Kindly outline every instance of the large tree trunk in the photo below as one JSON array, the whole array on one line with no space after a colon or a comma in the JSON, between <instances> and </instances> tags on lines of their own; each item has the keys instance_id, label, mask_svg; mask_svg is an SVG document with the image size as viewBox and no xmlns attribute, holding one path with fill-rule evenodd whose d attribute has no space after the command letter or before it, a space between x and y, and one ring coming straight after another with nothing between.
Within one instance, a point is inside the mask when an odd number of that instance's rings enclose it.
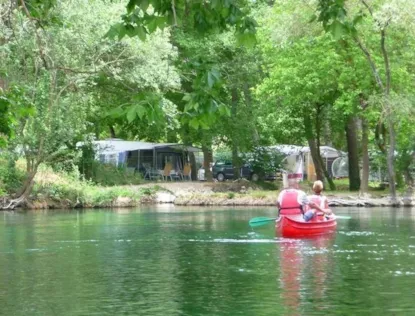
<instances>
[{"instance_id":1,"label":"large tree trunk","mask_svg":"<svg viewBox=\"0 0 415 316\"><path fill-rule=\"evenodd\" d=\"M246 106L248 107L251 117L255 117L254 114L252 103L252 98L248 83L245 83L243 88L243 92L245 100ZM255 121L254 124L252 125L253 131L252 129L253 141L254 146L259 146L260 138L258 131L256 127Z\"/></svg>"},{"instance_id":2,"label":"large tree trunk","mask_svg":"<svg viewBox=\"0 0 415 316\"><path fill-rule=\"evenodd\" d=\"M346 133L348 153L349 167L349 191L359 191L360 187L360 177L359 158L358 147L357 130L356 117L351 115L348 119L346 127Z\"/></svg>"},{"instance_id":3,"label":"large tree trunk","mask_svg":"<svg viewBox=\"0 0 415 316\"><path fill-rule=\"evenodd\" d=\"M193 145L192 140L192 135L191 135L189 126L187 124L183 125L181 130L182 134L181 133L182 140L184 145L188 146L192 146ZM197 175L198 167L196 164L196 160L195 155L193 152L189 152L189 158L191 169L191 177L192 181L197 181Z\"/></svg>"},{"instance_id":4,"label":"large tree trunk","mask_svg":"<svg viewBox=\"0 0 415 316\"><path fill-rule=\"evenodd\" d=\"M323 131L323 137L325 145L328 146L333 147L332 134L330 124L328 120L326 120L325 122L324 120Z\"/></svg>"},{"instance_id":5,"label":"large tree trunk","mask_svg":"<svg viewBox=\"0 0 415 316\"><path fill-rule=\"evenodd\" d=\"M332 191L336 190L336 186L325 165L320 153L320 150L318 150L317 155L317 159L319 159L321 165L323 170L323 173L329 184L329 186ZM319 146L316 148L320 148Z\"/></svg>"},{"instance_id":6,"label":"large tree trunk","mask_svg":"<svg viewBox=\"0 0 415 316\"><path fill-rule=\"evenodd\" d=\"M197 181L197 171L198 169L196 165L196 161L195 154L193 152L189 152L189 157L191 168L191 177L192 181Z\"/></svg>"},{"instance_id":7,"label":"large tree trunk","mask_svg":"<svg viewBox=\"0 0 415 316\"><path fill-rule=\"evenodd\" d=\"M241 177L240 168L240 164L238 154L238 137L237 130L234 125L234 128L232 128L232 146L231 144L232 149L232 153L233 175L233 179L235 180L240 178ZM232 91L232 96L231 117L231 123L233 126L237 119L237 112L238 102L239 98L237 88L233 88Z\"/></svg>"},{"instance_id":8,"label":"large tree trunk","mask_svg":"<svg viewBox=\"0 0 415 316\"><path fill-rule=\"evenodd\" d=\"M112 139L115 139L116 137L116 133L114 128L113 125L109 125L110 134Z\"/></svg>"},{"instance_id":9,"label":"large tree trunk","mask_svg":"<svg viewBox=\"0 0 415 316\"><path fill-rule=\"evenodd\" d=\"M304 116L304 121L305 133L306 137L310 150L316 172L317 180L325 181L324 180L324 174L323 167L321 163L321 159L319 159L320 154L319 149L317 146L315 137L313 132L312 123L309 116Z\"/></svg>"},{"instance_id":10,"label":"large tree trunk","mask_svg":"<svg viewBox=\"0 0 415 316\"><path fill-rule=\"evenodd\" d=\"M392 204L394 205L398 205L399 203L398 198L397 200L396 185L396 179L394 167L394 159L396 143L395 126L394 128L393 118L390 117L391 115L388 116L389 124L389 146L387 156L387 162L389 182L389 186Z\"/></svg>"},{"instance_id":11,"label":"large tree trunk","mask_svg":"<svg viewBox=\"0 0 415 316\"><path fill-rule=\"evenodd\" d=\"M369 188L368 186L369 180L369 155L368 151L369 137L369 130L368 123L366 119L367 118L362 118L362 146L361 144L362 150L362 176L360 189L362 193L367 193Z\"/></svg>"},{"instance_id":12,"label":"large tree trunk","mask_svg":"<svg viewBox=\"0 0 415 316\"><path fill-rule=\"evenodd\" d=\"M204 160L205 178L208 182L212 182L213 180L212 172L210 169L210 164L212 161L212 156L213 158L211 144L205 144L201 146L203 147L202 148Z\"/></svg>"},{"instance_id":13,"label":"large tree trunk","mask_svg":"<svg viewBox=\"0 0 415 316\"><path fill-rule=\"evenodd\" d=\"M32 166L30 171L28 173L27 178L26 178L20 191L15 198L11 200L7 206L5 205L1 208L6 209L13 209L23 204L27 201L27 199L31 193L34 185L34 179L37 173L38 168L41 162L42 161L36 161Z\"/></svg>"},{"instance_id":14,"label":"large tree trunk","mask_svg":"<svg viewBox=\"0 0 415 316\"><path fill-rule=\"evenodd\" d=\"M321 143L320 145L321 128L322 130L321 125L323 106L321 105L317 105L317 110L315 123L316 137L317 157L319 164L321 167L323 171L323 173L329 184L331 190L335 190L336 188L332 178L330 176L327 169L326 165L323 160L321 154L320 149Z\"/></svg>"},{"instance_id":15,"label":"large tree trunk","mask_svg":"<svg viewBox=\"0 0 415 316\"><path fill-rule=\"evenodd\" d=\"M407 165L406 165L404 170L405 182L407 187L403 201L405 206L412 206L412 203L414 191L414 180L410 171L411 160L409 160ZM414 160L415 154L412 154Z\"/></svg>"}]
</instances>

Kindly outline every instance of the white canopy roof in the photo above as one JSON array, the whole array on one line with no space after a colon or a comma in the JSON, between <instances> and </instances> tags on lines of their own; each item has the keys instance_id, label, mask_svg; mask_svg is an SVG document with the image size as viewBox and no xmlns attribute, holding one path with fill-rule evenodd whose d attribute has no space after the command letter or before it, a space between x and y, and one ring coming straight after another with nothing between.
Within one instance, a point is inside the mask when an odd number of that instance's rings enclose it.
<instances>
[{"instance_id":1,"label":"white canopy roof","mask_svg":"<svg viewBox=\"0 0 415 316\"><path fill-rule=\"evenodd\" d=\"M295 155L297 155L310 152L310 150L308 146L286 145L274 145L276 146L272 146L268 147L288 156ZM320 152L323 158L336 158L344 155L347 154L343 152L334 148L327 146L320 146Z\"/></svg>"},{"instance_id":2,"label":"white canopy roof","mask_svg":"<svg viewBox=\"0 0 415 316\"><path fill-rule=\"evenodd\" d=\"M92 143L97 146L100 154L112 154L121 152L141 150L151 150L158 149L166 147L171 148L179 148L186 151L195 152L202 151L199 148L175 143L153 143L137 141L128 141L117 139L106 139L108 140L93 141ZM80 147L85 143L79 141L75 146Z\"/></svg>"}]
</instances>

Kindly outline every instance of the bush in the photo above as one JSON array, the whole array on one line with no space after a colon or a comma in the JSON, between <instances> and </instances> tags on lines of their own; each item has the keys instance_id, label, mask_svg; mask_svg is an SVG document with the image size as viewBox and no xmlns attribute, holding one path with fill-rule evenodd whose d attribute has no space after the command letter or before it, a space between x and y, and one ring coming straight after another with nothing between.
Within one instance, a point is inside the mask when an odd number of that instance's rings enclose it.
<instances>
[{"instance_id":1,"label":"bush","mask_svg":"<svg viewBox=\"0 0 415 316\"><path fill-rule=\"evenodd\" d=\"M58 206L61 204L69 204L69 206L73 206L77 205L87 207L111 206L118 197L128 197L135 201L139 201L144 196L152 195L158 190L155 188L148 188L136 191L136 190L126 187L112 186L114 187L100 187L89 181L80 180L76 176L62 173L60 174L55 174L57 179L52 182L39 182L34 185L31 197L35 200L42 201L56 201Z\"/></svg>"},{"instance_id":2,"label":"bush","mask_svg":"<svg viewBox=\"0 0 415 316\"><path fill-rule=\"evenodd\" d=\"M141 175L137 172L131 171L124 167L118 167L114 165L110 164L103 164L96 161L92 164L93 166L93 171L92 176L90 180L95 183L101 185L105 186L124 185L130 184L131 185L138 184L142 183L142 179Z\"/></svg>"},{"instance_id":3,"label":"bush","mask_svg":"<svg viewBox=\"0 0 415 316\"><path fill-rule=\"evenodd\" d=\"M138 184L142 183L142 176L137 172L132 171L122 166L118 166L111 164L105 164L100 162L95 159L96 155L96 149L94 144L88 139L81 148L79 158L76 162L79 171L84 179L91 181L96 184L107 186L121 185L134 184Z\"/></svg>"},{"instance_id":4,"label":"bush","mask_svg":"<svg viewBox=\"0 0 415 316\"><path fill-rule=\"evenodd\" d=\"M250 163L254 171L262 177L267 174L276 174L281 168L281 164L284 157L282 154L274 150L271 150L265 147L259 146L254 149L254 151L250 153L243 154L243 160Z\"/></svg>"},{"instance_id":5,"label":"bush","mask_svg":"<svg viewBox=\"0 0 415 316\"><path fill-rule=\"evenodd\" d=\"M0 157L0 196L3 196L7 194L13 194L17 192L21 188L26 175L24 171L16 167L14 158L7 155L9 154L1 154Z\"/></svg>"}]
</instances>

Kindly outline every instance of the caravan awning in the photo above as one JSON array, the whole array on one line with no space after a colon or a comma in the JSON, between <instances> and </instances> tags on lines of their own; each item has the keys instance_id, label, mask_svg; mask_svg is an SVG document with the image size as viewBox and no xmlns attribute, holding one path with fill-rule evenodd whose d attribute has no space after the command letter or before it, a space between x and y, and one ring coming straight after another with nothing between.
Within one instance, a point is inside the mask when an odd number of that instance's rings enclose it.
<instances>
[{"instance_id":1,"label":"caravan awning","mask_svg":"<svg viewBox=\"0 0 415 316\"><path fill-rule=\"evenodd\" d=\"M96 146L100 154L105 154L105 155L118 153L122 152L142 150L149 150L160 149L165 148L180 149L184 151L195 152L201 151L201 149L196 147L190 146L186 146L182 144L174 143L154 143L135 141L128 141L116 139L108 139L110 140L93 141L92 143ZM79 148L84 145L84 142L78 142L76 146Z\"/></svg>"}]
</instances>

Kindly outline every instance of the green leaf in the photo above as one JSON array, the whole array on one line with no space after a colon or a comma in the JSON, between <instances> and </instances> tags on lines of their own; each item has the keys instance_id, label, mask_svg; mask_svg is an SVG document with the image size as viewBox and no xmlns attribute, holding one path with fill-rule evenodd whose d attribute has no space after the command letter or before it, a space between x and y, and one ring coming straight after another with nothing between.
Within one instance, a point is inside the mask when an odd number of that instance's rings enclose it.
<instances>
[{"instance_id":1,"label":"green leaf","mask_svg":"<svg viewBox=\"0 0 415 316\"><path fill-rule=\"evenodd\" d=\"M152 17L150 21L147 25L148 29L149 32L152 33L156 30L158 26L157 21L157 19L153 17Z\"/></svg>"},{"instance_id":2,"label":"green leaf","mask_svg":"<svg viewBox=\"0 0 415 316\"><path fill-rule=\"evenodd\" d=\"M237 42L239 45L244 46L250 48L254 47L256 43L256 37L254 33L248 32L244 32L246 33L238 33L236 34Z\"/></svg>"},{"instance_id":3,"label":"green leaf","mask_svg":"<svg viewBox=\"0 0 415 316\"><path fill-rule=\"evenodd\" d=\"M215 82L215 79L212 73L212 72L209 71L207 76L207 80L209 88L212 88Z\"/></svg>"},{"instance_id":4,"label":"green leaf","mask_svg":"<svg viewBox=\"0 0 415 316\"><path fill-rule=\"evenodd\" d=\"M314 22L317 18L317 16L318 15L314 14L310 17L309 23L310 23Z\"/></svg>"},{"instance_id":5,"label":"green leaf","mask_svg":"<svg viewBox=\"0 0 415 316\"><path fill-rule=\"evenodd\" d=\"M221 75L219 69L217 67L214 67L211 69L211 73L213 77L217 80L219 80Z\"/></svg>"},{"instance_id":6,"label":"green leaf","mask_svg":"<svg viewBox=\"0 0 415 316\"><path fill-rule=\"evenodd\" d=\"M130 124L136 117L136 106L132 106L128 109L127 113L126 118L127 116L127 120Z\"/></svg>"},{"instance_id":7,"label":"green leaf","mask_svg":"<svg viewBox=\"0 0 415 316\"><path fill-rule=\"evenodd\" d=\"M223 105L220 105L218 106L219 112L221 115L226 116L230 116L230 110L227 106L222 104Z\"/></svg>"},{"instance_id":8,"label":"green leaf","mask_svg":"<svg viewBox=\"0 0 415 316\"><path fill-rule=\"evenodd\" d=\"M206 130L210 128L210 126L209 122L208 122L203 119L202 118L199 122L199 123L201 127L201 128Z\"/></svg>"},{"instance_id":9,"label":"green leaf","mask_svg":"<svg viewBox=\"0 0 415 316\"><path fill-rule=\"evenodd\" d=\"M336 20L334 20L330 27L332 33L335 39L340 39L346 32L346 28L340 21Z\"/></svg>"},{"instance_id":10,"label":"green leaf","mask_svg":"<svg viewBox=\"0 0 415 316\"><path fill-rule=\"evenodd\" d=\"M139 37L141 41L145 41L146 39L146 33L147 33L144 27L142 26L137 26L135 29L135 34Z\"/></svg>"},{"instance_id":11,"label":"green leaf","mask_svg":"<svg viewBox=\"0 0 415 316\"><path fill-rule=\"evenodd\" d=\"M229 8L225 7L223 7L223 10L222 8L221 13L222 17L227 17L229 14L229 10L230 12Z\"/></svg>"},{"instance_id":12,"label":"green leaf","mask_svg":"<svg viewBox=\"0 0 415 316\"><path fill-rule=\"evenodd\" d=\"M137 105L135 108L136 113L139 118L141 119L145 116L146 112L146 108L142 105Z\"/></svg>"},{"instance_id":13,"label":"green leaf","mask_svg":"<svg viewBox=\"0 0 415 316\"><path fill-rule=\"evenodd\" d=\"M127 12L130 13L134 10L137 4L137 0L130 0L127 5Z\"/></svg>"},{"instance_id":14,"label":"green leaf","mask_svg":"<svg viewBox=\"0 0 415 316\"><path fill-rule=\"evenodd\" d=\"M200 124L199 123L198 119L196 118L194 118L189 121L189 126L192 127L192 128L197 130L198 129Z\"/></svg>"},{"instance_id":15,"label":"green leaf","mask_svg":"<svg viewBox=\"0 0 415 316\"><path fill-rule=\"evenodd\" d=\"M363 14L359 13L353 20L353 26L355 26L361 22L362 22L363 18Z\"/></svg>"},{"instance_id":16,"label":"green leaf","mask_svg":"<svg viewBox=\"0 0 415 316\"><path fill-rule=\"evenodd\" d=\"M141 1L139 0L130 0L129 2L128 0L127 8L127 12L130 13L134 11L132 10L134 10L136 6L138 1Z\"/></svg>"},{"instance_id":17,"label":"green leaf","mask_svg":"<svg viewBox=\"0 0 415 316\"><path fill-rule=\"evenodd\" d=\"M135 27L133 25L129 24L128 24L126 25L125 26L125 30L126 34L130 37L134 37L136 35L135 32Z\"/></svg>"},{"instance_id":18,"label":"green leaf","mask_svg":"<svg viewBox=\"0 0 415 316\"><path fill-rule=\"evenodd\" d=\"M218 6L219 8L221 4L220 0L212 0L210 1L211 3L211 7L214 9L218 8Z\"/></svg>"},{"instance_id":19,"label":"green leaf","mask_svg":"<svg viewBox=\"0 0 415 316\"><path fill-rule=\"evenodd\" d=\"M126 34L126 30L123 24L122 23L118 23L113 25L112 25L109 30L104 36L105 37L110 39L114 39L118 36L119 39L122 39L125 35Z\"/></svg>"},{"instance_id":20,"label":"green leaf","mask_svg":"<svg viewBox=\"0 0 415 316\"><path fill-rule=\"evenodd\" d=\"M192 98L191 94L185 94L182 99L183 101L190 102Z\"/></svg>"},{"instance_id":21,"label":"green leaf","mask_svg":"<svg viewBox=\"0 0 415 316\"><path fill-rule=\"evenodd\" d=\"M158 16L157 18L156 16L157 25L160 29L164 29L166 27L167 19L165 16Z\"/></svg>"},{"instance_id":22,"label":"green leaf","mask_svg":"<svg viewBox=\"0 0 415 316\"><path fill-rule=\"evenodd\" d=\"M140 7L144 12L146 11L149 6L149 1L147 0L141 0Z\"/></svg>"}]
</instances>

